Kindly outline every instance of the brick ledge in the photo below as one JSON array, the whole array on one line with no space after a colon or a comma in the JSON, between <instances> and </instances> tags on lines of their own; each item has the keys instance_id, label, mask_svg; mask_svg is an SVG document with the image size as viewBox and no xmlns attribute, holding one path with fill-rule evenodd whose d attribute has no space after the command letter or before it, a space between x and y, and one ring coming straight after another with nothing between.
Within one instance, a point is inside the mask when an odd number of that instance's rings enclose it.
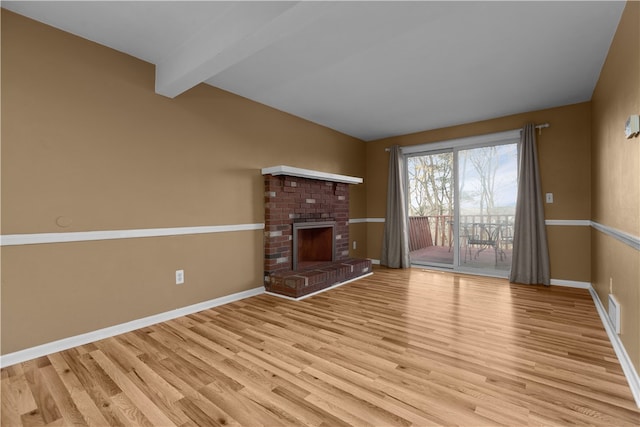
<instances>
[{"instance_id":1,"label":"brick ledge","mask_svg":"<svg viewBox=\"0 0 640 427\"><path fill-rule=\"evenodd\" d=\"M338 283L326 288L307 294L297 298L291 297L274 292L266 291L264 293L269 295L294 301L300 301L313 296L333 289L341 286L358 280L369 276L373 275L373 271L362 275L346 281Z\"/></svg>"},{"instance_id":2,"label":"brick ledge","mask_svg":"<svg viewBox=\"0 0 640 427\"><path fill-rule=\"evenodd\" d=\"M372 272L372 262L368 259L360 259L348 258L350 259L341 260L324 264L318 265L308 269L295 271L290 270L286 271L281 271L270 274L265 281L265 289L267 292L286 296L295 299L308 295L362 276Z\"/></svg>"}]
</instances>

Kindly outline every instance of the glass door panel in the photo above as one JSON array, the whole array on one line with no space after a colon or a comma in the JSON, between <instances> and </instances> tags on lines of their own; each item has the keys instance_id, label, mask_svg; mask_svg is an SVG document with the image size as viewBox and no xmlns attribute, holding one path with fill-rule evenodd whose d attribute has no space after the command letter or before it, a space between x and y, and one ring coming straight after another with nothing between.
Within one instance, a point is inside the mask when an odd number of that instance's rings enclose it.
<instances>
[{"instance_id":1,"label":"glass door panel","mask_svg":"<svg viewBox=\"0 0 640 427\"><path fill-rule=\"evenodd\" d=\"M459 243L458 248L459 266L464 269L496 270L509 271L511 264L513 226L517 193L517 144L509 144L457 150L458 162Z\"/></svg>"},{"instance_id":2,"label":"glass door panel","mask_svg":"<svg viewBox=\"0 0 640 427\"><path fill-rule=\"evenodd\" d=\"M415 264L432 265L448 267L453 267L455 254L453 221L454 215L454 186L453 151L407 156L407 172L409 193L408 210L409 241L411 262Z\"/></svg>"}]
</instances>

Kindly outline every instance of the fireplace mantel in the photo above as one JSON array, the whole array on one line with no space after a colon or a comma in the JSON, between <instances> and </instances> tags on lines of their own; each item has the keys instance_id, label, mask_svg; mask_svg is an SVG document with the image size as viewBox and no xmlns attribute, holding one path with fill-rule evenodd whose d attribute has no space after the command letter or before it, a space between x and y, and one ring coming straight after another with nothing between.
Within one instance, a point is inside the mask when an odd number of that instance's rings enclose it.
<instances>
[{"instance_id":1,"label":"fireplace mantel","mask_svg":"<svg viewBox=\"0 0 640 427\"><path fill-rule=\"evenodd\" d=\"M317 171L313 170L305 169L282 165L280 165L261 169L263 175L283 175L299 177L313 179L336 182L351 184L359 184L363 182L363 178L336 174Z\"/></svg>"}]
</instances>

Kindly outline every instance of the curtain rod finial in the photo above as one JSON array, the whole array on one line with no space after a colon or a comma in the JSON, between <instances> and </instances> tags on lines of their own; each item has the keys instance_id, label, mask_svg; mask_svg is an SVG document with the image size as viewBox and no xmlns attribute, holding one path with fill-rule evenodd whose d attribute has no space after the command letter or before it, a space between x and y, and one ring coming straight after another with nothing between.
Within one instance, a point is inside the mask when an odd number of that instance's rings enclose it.
<instances>
[{"instance_id":1,"label":"curtain rod finial","mask_svg":"<svg viewBox=\"0 0 640 427\"><path fill-rule=\"evenodd\" d=\"M542 131L543 128L547 128L551 126L550 125L549 123L542 123L544 124L537 125L534 127L538 129L539 135L541 135Z\"/></svg>"}]
</instances>

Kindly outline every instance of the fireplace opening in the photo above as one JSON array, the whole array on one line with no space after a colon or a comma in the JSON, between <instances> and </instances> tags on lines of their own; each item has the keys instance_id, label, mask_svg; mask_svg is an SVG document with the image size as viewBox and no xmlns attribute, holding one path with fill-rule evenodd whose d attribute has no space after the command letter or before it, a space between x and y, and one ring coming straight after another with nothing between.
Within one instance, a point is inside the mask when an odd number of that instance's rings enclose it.
<instances>
[{"instance_id":1,"label":"fireplace opening","mask_svg":"<svg viewBox=\"0 0 640 427\"><path fill-rule=\"evenodd\" d=\"M322 263L335 261L335 222L309 222L305 223L293 223L293 270L306 269Z\"/></svg>"}]
</instances>

